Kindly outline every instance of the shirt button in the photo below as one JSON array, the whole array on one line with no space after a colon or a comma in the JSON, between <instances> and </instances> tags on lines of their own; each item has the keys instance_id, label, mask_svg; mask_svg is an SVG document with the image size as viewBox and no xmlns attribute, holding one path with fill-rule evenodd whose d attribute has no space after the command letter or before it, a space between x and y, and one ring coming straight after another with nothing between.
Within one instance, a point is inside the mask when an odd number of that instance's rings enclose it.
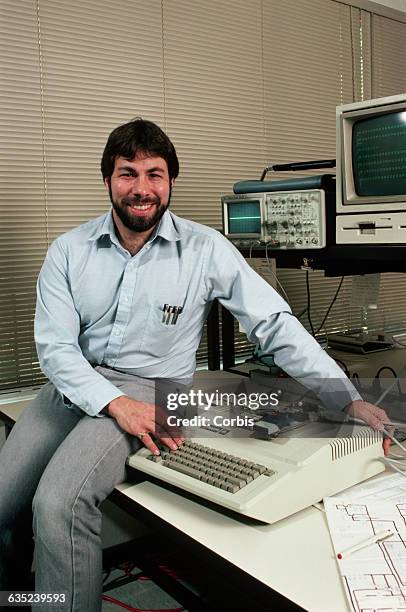
<instances>
[{"instance_id":1,"label":"shirt button","mask_svg":"<svg viewBox=\"0 0 406 612\"><path fill-rule=\"evenodd\" d=\"M123 299L124 303L128 303L129 301L129 299L126 295Z\"/></svg>"},{"instance_id":2,"label":"shirt button","mask_svg":"<svg viewBox=\"0 0 406 612\"><path fill-rule=\"evenodd\" d=\"M114 332L115 337L116 336L120 336L121 335L121 331L118 329L117 328Z\"/></svg>"}]
</instances>

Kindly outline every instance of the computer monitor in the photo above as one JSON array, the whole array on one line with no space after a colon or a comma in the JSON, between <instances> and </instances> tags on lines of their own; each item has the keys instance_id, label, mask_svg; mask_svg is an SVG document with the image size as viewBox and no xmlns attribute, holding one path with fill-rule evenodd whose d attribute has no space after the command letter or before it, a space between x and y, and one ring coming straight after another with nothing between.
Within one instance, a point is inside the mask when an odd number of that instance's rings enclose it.
<instances>
[{"instance_id":1,"label":"computer monitor","mask_svg":"<svg viewBox=\"0 0 406 612\"><path fill-rule=\"evenodd\" d=\"M349 213L406 212L406 94L354 103L337 107L336 117L337 137L337 193L336 206L337 214Z\"/></svg>"},{"instance_id":2,"label":"computer monitor","mask_svg":"<svg viewBox=\"0 0 406 612\"><path fill-rule=\"evenodd\" d=\"M251 242L260 240L264 221L264 208L265 194L242 194L240 195L228 195L222 197L223 219L223 223L224 235L231 240L242 246Z\"/></svg>"}]
</instances>

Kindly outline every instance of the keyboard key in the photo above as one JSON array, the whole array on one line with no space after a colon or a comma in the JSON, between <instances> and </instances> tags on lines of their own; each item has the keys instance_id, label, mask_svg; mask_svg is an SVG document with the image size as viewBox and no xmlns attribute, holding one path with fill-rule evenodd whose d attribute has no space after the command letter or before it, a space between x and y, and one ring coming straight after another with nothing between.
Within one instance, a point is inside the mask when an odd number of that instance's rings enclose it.
<instances>
[{"instance_id":1,"label":"keyboard key","mask_svg":"<svg viewBox=\"0 0 406 612\"><path fill-rule=\"evenodd\" d=\"M193 468L174 462L165 462L166 467L168 467L172 469L197 479L200 480L203 475L205 474Z\"/></svg>"}]
</instances>

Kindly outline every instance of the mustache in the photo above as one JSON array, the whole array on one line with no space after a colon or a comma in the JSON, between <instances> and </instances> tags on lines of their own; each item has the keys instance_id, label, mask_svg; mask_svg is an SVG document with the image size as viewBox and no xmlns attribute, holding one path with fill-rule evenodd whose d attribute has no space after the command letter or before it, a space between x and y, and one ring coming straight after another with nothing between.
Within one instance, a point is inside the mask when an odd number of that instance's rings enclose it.
<instances>
[{"instance_id":1,"label":"mustache","mask_svg":"<svg viewBox=\"0 0 406 612\"><path fill-rule=\"evenodd\" d=\"M122 204L126 205L147 204L152 204L159 205L161 200L157 197L152 198L150 197L133 196L131 197L123 197L122 200Z\"/></svg>"}]
</instances>

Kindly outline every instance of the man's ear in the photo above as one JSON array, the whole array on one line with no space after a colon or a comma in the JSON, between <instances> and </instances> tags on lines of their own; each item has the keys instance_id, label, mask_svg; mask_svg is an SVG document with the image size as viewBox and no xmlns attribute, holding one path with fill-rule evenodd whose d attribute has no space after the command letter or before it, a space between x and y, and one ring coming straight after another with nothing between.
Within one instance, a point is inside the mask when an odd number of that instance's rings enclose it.
<instances>
[{"instance_id":1,"label":"man's ear","mask_svg":"<svg viewBox=\"0 0 406 612\"><path fill-rule=\"evenodd\" d=\"M171 190L173 188L175 181L175 180L173 177L170 182L171 186Z\"/></svg>"},{"instance_id":2,"label":"man's ear","mask_svg":"<svg viewBox=\"0 0 406 612\"><path fill-rule=\"evenodd\" d=\"M110 190L110 186L111 180L110 182L110 177L106 177L103 182L105 186L108 191Z\"/></svg>"}]
</instances>

